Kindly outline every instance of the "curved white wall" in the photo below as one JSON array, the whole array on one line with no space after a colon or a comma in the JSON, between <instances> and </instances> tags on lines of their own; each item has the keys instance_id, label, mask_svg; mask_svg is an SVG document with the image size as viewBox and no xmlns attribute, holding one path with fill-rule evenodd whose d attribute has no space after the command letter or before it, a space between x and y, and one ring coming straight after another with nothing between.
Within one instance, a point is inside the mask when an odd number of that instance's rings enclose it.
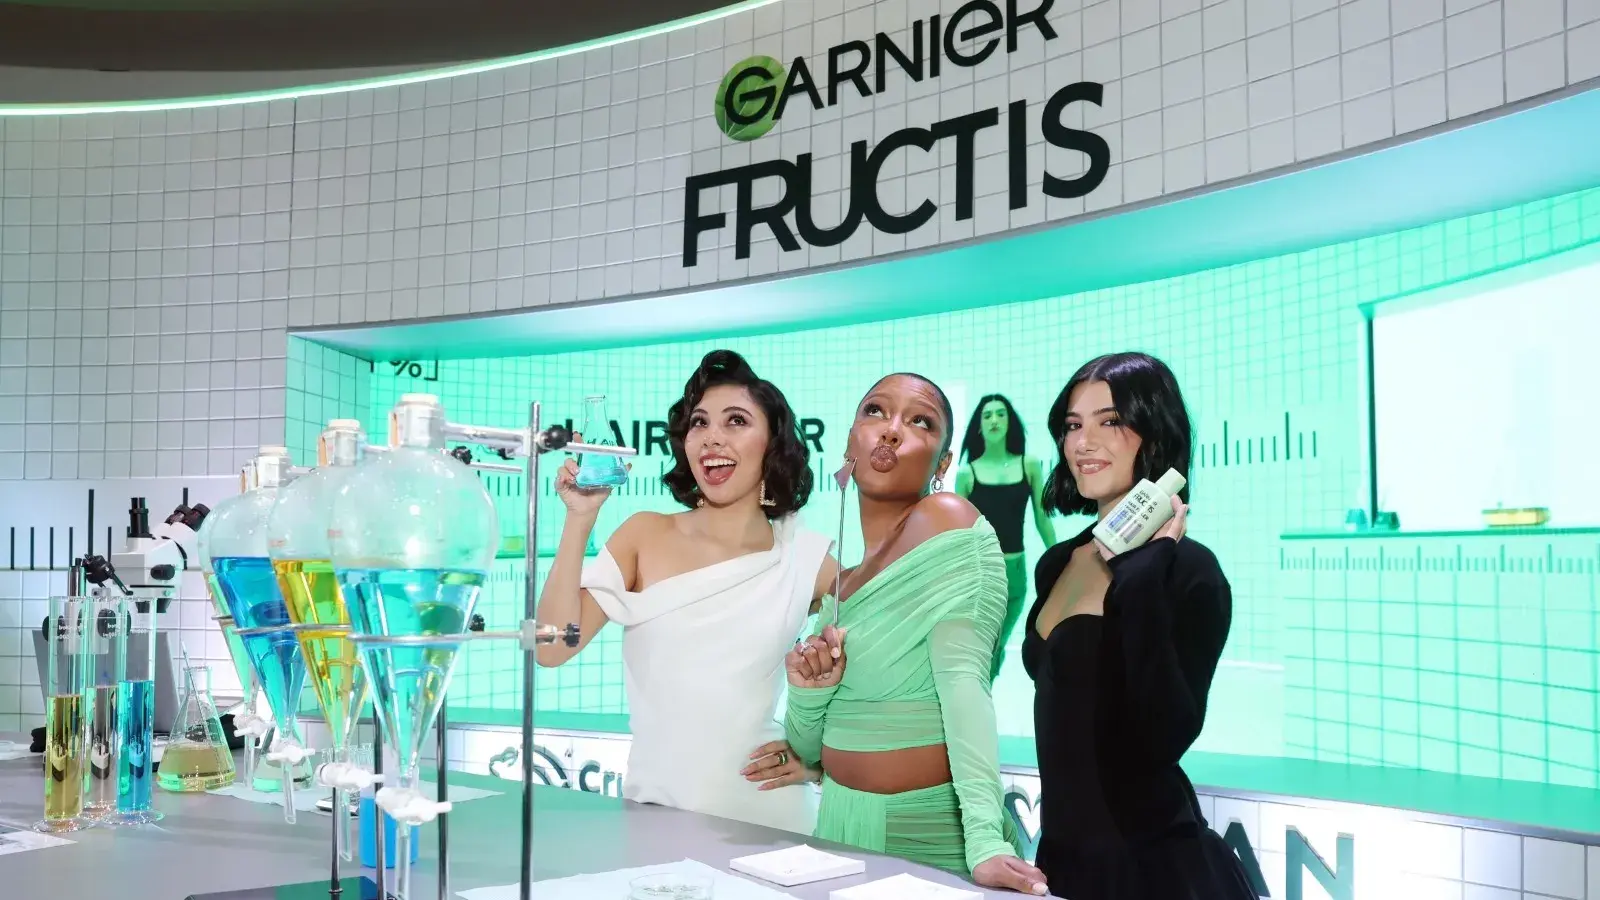
<instances>
[{"instance_id":1,"label":"curved white wall","mask_svg":"<svg viewBox=\"0 0 1600 900\"><path fill-rule=\"evenodd\" d=\"M973 69L945 62L940 76L913 83L891 63L883 92L864 98L846 83L836 106L814 111L797 96L770 134L745 144L725 138L712 117L718 85L733 64L754 55L805 59L825 85L829 48L883 32L909 51L913 24L958 13L959 0L788 0L687 29L529 65L423 84L221 108L61 117L12 117L0 124L0 479L231 475L246 448L282 435L286 326L387 321L591 301L796 271L1080 216L1356 149L1577 83L1600 74L1600 5L1590 0L1131 0L1048 4L1049 41L1031 24ZM748 259L736 258L733 221L701 238L699 263L686 268L682 256L686 178L813 153L813 211L820 227L836 224L844 207L852 140L875 147L893 132L996 107L999 117L976 138L971 218L957 218L957 138L889 155L877 193L886 212L898 215L931 199L938 213L907 235L888 235L863 225L840 246L781 252L769 229L756 228ZM1057 89L1082 81L1103 84L1102 105L1070 104L1061 122L1099 135L1111 152L1105 180L1085 198L1044 199L1044 172L1073 178L1085 157L1042 144L1039 111ZM1027 100L1025 183L1008 181L1007 103ZM734 187L704 191L701 213L734 210ZM779 199L771 179L752 193L756 207ZM1025 189L1029 203L1010 209L1013 189ZM1041 0L1012 0L1026 14Z\"/></svg>"}]
</instances>

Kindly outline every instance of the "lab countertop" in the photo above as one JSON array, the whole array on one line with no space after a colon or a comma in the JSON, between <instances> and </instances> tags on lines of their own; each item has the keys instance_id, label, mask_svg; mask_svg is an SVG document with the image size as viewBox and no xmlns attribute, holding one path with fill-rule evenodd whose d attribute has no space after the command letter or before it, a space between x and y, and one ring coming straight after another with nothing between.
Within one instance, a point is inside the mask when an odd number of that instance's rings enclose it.
<instances>
[{"instance_id":1,"label":"lab countertop","mask_svg":"<svg viewBox=\"0 0 1600 900\"><path fill-rule=\"evenodd\" d=\"M189 895L325 880L329 873L330 816L301 812L295 825L285 825L280 807L206 794L172 794L157 790L156 807L166 815L160 824L140 829L95 829L68 835L74 845L0 856L0 895L7 897L115 897L119 900L185 900ZM866 874L790 888L762 885L800 900L825 900L832 890L905 872L932 881L971 889L971 885L937 870L780 831L664 807L642 805L578 791L540 786L535 790L534 867L536 881L693 859L725 871L732 858L803 843L865 859ZM502 791L501 795L462 802L450 816L451 892L517 882L521 783L451 772L450 784ZM27 827L42 816L41 760L34 756L0 763L0 822ZM437 831L423 827L421 858L413 870L413 898L436 898ZM987 898L1017 898L1019 894L989 890Z\"/></svg>"}]
</instances>

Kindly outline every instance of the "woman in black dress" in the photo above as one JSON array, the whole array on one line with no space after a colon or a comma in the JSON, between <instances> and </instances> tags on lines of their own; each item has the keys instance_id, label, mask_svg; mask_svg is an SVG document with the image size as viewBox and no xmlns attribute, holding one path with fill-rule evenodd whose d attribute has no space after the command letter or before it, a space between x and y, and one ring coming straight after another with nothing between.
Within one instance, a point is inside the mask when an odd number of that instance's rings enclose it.
<instances>
[{"instance_id":1,"label":"woman in black dress","mask_svg":"<svg viewBox=\"0 0 1600 900\"><path fill-rule=\"evenodd\" d=\"M1035 725L1042 792L1041 827L1036 864L1046 875L1051 894L1076 900L1257 900L1239 859L1205 821L1180 759L1202 730L1209 688L1231 625L1230 587L1213 553L1185 535L1186 491L1174 501L1174 517L1147 544L1115 557L1086 531L1046 551L1035 569L1038 598L1027 619L1023 663L1036 684ZM1162 362L1144 354L1120 353L1091 360L1074 375L1051 408L1047 424L1061 458L1046 487L1046 506L1063 514L1107 514L1142 478L1156 479L1170 467L1187 476L1191 457L1191 426L1175 377Z\"/></svg>"}]
</instances>

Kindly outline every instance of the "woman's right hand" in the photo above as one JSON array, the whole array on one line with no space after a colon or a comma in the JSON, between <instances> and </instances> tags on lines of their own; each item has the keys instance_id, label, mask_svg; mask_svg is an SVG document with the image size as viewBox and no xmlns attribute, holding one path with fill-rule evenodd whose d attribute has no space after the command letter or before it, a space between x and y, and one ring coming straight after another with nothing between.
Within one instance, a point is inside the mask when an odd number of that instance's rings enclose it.
<instances>
[{"instance_id":1,"label":"woman's right hand","mask_svg":"<svg viewBox=\"0 0 1600 900\"><path fill-rule=\"evenodd\" d=\"M574 459L568 459L562 465L556 476L555 485L556 492L568 510L569 514L590 515L596 514L612 491L609 487L595 488L582 488L575 484L580 464ZM574 434L574 441L579 437Z\"/></svg>"},{"instance_id":2,"label":"woman's right hand","mask_svg":"<svg viewBox=\"0 0 1600 900\"><path fill-rule=\"evenodd\" d=\"M820 636L813 636L797 643L786 656L785 662L789 685L801 688L832 688L840 684L847 659L843 647L846 631L828 624Z\"/></svg>"}]
</instances>

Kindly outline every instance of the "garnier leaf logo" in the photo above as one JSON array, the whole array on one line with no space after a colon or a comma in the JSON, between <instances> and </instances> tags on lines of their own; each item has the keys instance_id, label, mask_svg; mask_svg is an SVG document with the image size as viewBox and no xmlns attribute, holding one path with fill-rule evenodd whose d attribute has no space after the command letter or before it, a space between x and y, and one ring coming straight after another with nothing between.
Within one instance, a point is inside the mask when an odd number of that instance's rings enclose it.
<instances>
[{"instance_id":1,"label":"garnier leaf logo","mask_svg":"<svg viewBox=\"0 0 1600 900\"><path fill-rule=\"evenodd\" d=\"M735 141L751 141L769 132L774 125L779 93L785 74L783 63L769 56L755 56L738 63L726 74L719 87L716 98L715 117L719 130Z\"/></svg>"}]
</instances>

